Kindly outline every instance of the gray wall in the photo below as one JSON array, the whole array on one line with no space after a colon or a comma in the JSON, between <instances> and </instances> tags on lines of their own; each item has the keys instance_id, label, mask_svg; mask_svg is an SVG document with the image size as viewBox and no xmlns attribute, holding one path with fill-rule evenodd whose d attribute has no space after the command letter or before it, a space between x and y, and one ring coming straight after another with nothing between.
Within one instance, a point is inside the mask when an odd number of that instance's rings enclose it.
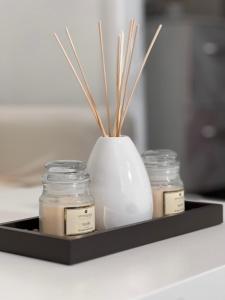
<instances>
[{"instance_id":1,"label":"gray wall","mask_svg":"<svg viewBox=\"0 0 225 300\"><path fill-rule=\"evenodd\" d=\"M18 1L14 0L0 0L0 34L1 38L0 65L0 103L29 103L73 103L74 101L82 103L83 97L78 86L66 64L54 39L52 33L56 30L65 42L65 33L64 29L65 25L69 26L78 43L79 52L82 60L85 64L90 80L98 98L99 90L96 88L98 80L98 76L96 76L98 62L97 47L97 32L95 26L100 16L100 1L96 0L77 1L69 0L65 1L53 0L22 0Z\"/></svg>"}]
</instances>

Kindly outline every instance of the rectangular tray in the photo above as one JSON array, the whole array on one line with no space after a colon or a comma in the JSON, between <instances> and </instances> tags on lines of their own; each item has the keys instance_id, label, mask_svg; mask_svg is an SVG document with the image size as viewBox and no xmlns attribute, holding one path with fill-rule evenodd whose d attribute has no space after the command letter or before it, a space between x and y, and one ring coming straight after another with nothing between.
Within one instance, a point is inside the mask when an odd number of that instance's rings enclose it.
<instances>
[{"instance_id":1,"label":"rectangular tray","mask_svg":"<svg viewBox=\"0 0 225 300\"><path fill-rule=\"evenodd\" d=\"M186 201L185 206L186 211L181 214L161 218L104 231L98 231L78 237L58 237L49 235L45 235L38 232L39 224L39 218L34 218L0 224L0 251L2 251L64 264L70 265L96 258L128 249L155 242L219 224L223 222L223 207L219 204L215 204L191 202Z\"/></svg>"}]
</instances>

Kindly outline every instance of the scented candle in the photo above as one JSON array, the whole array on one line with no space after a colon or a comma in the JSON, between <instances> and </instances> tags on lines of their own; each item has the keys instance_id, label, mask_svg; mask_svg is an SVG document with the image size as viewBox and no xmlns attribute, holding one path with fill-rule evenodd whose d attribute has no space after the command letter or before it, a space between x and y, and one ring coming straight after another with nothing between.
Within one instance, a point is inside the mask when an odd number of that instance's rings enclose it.
<instances>
[{"instance_id":1,"label":"scented candle","mask_svg":"<svg viewBox=\"0 0 225 300\"><path fill-rule=\"evenodd\" d=\"M184 201L184 189L182 180L181 180L179 172L180 168L179 162L176 159L177 155L174 151L163 149L161 150L149 150L144 152L142 156L147 170L150 178L152 188L153 198L153 217L156 218L175 214L183 212L185 208Z\"/></svg>"},{"instance_id":2,"label":"scented candle","mask_svg":"<svg viewBox=\"0 0 225 300\"><path fill-rule=\"evenodd\" d=\"M95 211L94 200L89 189L90 180L89 176L86 172L86 163L79 161L56 161L46 164L46 173L43 177L43 192L40 198L39 206L40 226L40 232L60 236L81 235L95 230Z\"/></svg>"}]
</instances>

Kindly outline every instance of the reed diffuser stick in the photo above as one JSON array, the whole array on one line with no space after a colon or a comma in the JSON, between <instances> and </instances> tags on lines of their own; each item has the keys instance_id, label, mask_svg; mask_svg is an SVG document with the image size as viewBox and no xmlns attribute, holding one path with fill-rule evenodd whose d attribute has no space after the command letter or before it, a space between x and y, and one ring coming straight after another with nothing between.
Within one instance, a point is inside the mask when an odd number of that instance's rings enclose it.
<instances>
[{"instance_id":1,"label":"reed diffuser stick","mask_svg":"<svg viewBox=\"0 0 225 300\"><path fill-rule=\"evenodd\" d=\"M120 69L119 84L119 88L121 88L122 79L122 75L124 66L124 60L123 62L124 58L124 33L123 30L120 34L120 50L119 55Z\"/></svg>"},{"instance_id":2,"label":"reed diffuser stick","mask_svg":"<svg viewBox=\"0 0 225 300\"><path fill-rule=\"evenodd\" d=\"M131 101L138 83L140 79L141 75L147 60L155 43L158 36L161 30L162 26L161 23L158 27L152 40L147 51L143 61L140 67L140 69L137 76L132 89L128 98L128 99L123 116L120 128L120 132L121 131L126 115Z\"/></svg>"},{"instance_id":3,"label":"reed diffuser stick","mask_svg":"<svg viewBox=\"0 0 225 300\"><path fill-rule=\"evenodd\" d=\"M119 93L120 104L117 116L116 115L117 123L117 127L116 136L119 136L119 131L121 119L122 112L121 110L123 105L122 101L122 97L124 86L124 80L127 69L127 66L129 57L130 45L132 34L134 22L134 19L131 19L129 27L129 31L126 45L126 49L124 63L121 80L121 83Z\"/></svg>"},{"instance_id":4,"label":"reed diffuser stick","mask_svg":"<svg viewBox=\"0 0 225 300\"><path fill-rule=\"evenodd\" d=\"M117 119L116 117L119 109L120 101L119 97L120 83L120 72L121 68L120 57L121 59L120 55L121 41L121 36L119 35L117 39L117 45L116 62L116 106L114 122L113 130L113 134L115 137L116 127L116 123Z\"/></svg>"},{"instance_id":5,"label":"reed diffuser stick","mask_svg":"<svg viewBox=\"0 0 225 300\"><path fill-rule=\"evenodd\" d=\"M80 86L91 109L102 133L104 137L108 135L106 133L100 117L99 118L98 112L94 107L92 103L91 99L87 91L83 85L83 84L78 75L68 55L59 38L57 34L55 32L54 35L66 59L72 70L75 77L80 85Z\"/></svg>"},{"instance_id":6,"label":"reed diffuser stick","mask_svg":"<svg viewBox=\"0 0 225 300\"><path fill-rule=\"evenodd\" d=\"M96 112L97 112L97 108L96 103L93 96L92 95L90 88L88 84L84 70L84 69L81 63L75 46L70 33L68 28L66 26L66 32L68 37L74 54L80 71L82 78L86 87L88 93L91 99L91 101L94 107Z\"/></svg>"},{"instance_id":7,"label":"reed diffuser stick","mask_svg":"<svg viewBox=\"0 0 225 300\"><path fill-rule=\"evenodd\" d=\"M163 25L159 25L150 44L138 71L133 84L130 88L130 92L128 92L129 86L129 81L131 70L133 56L138 28L138 26L135 20L131 18L129 25L129 29L126 41L126 49L124 53L124 32L120 33L117 39L116 60L116 104L113 121L111 118L111 108L109 98L105 57L103 34L101 21L98 22L98 28L100 44L103 77L104 81L104 98L108 127L106 131L97 108L96 102L91 92L91 90L88 84L84 70L79 58L76 48L69 31L66 26L66 32L76 60L82 78L80 78L64 47L56 33L54 35L58 43L84 94L103 136L106 137L110 136L117 137L121 135L122 128L132 99L143 71L145 65Z\"/></svg>"},{"instance_id":8,"label":"reed diffuser stick","mask_svg":"<svg viewBox=\"0 0 225 300\"><path fill-rule=\"evenodd\" d=\"M121 115L123 115L124 111L125 104L127 93L128 82L130 74L130 72L132 61L134 50L135 43L137 34L138 26L136 23L134 21L131 36L131 40L130 51L128 61L127 71L124 86L123 97L121 109ZM122 118L120 118L119 130L120 132L120 129Z\"/></svg>"},{"instance_id":9,"label":"reed diffuser stick","mask_svg":"<svg viewBox=\"0 0 225 300\"><path fill-rule=\"evenodd\" d=\"M77 62L78 66L84 82L89 93L91 94L90 91L89 85L88 85L84 71L84 70L80 62L80 60L78 56L77 51L71 36L69 31L67 27L66 28L66 32L70 42L72 48Z\"/></svg>"},{"instance_id":10,"label":"reed diffuser stick","mask_svg":"<svg viewBox=\"0 0 225 300\"><path fill-rule=\"evenodd\" d=\"M116 108L114 121L113 132L113 136L116 136L116 132L118 131L118 115L120 107L120 95L121 83L123 68L123 54L124 38L124 34L125 33L121 32L117 40L117 55L116 62L117 60L116 77Z\"/></svg>"},{"instance_id":11,"label":"reed diffuser stick","mask_svg":"<svg viewBox=\"0 0 225 300\"><path fill-rule=\"evenodd\" d=\"M75 46L70 33L68 28L66 26L66 32L70 42L72 48L78 65L80 72L82 76L83 81L84 81L86 88L91 98L93 98L87 81L83 67L81 63ZM95 102L94 99L92 99L92 102Z\"/></svg>"},{"instance_id":12,"label":"reed diffuser stick","mask_svg":"<svg viewBox=\"0 0 225 300\"><path fill-rule=\"evenodd\" d=\"M105 103L107 116L108 124L108 133L110 137L111 135L111 122L110 107L108 95L108 88L107 79L106 70L105 59L104 46L103 35L102 26L102 22L100 21L99 20L98 25L99 34L101 50L102 66L103 76L104 80L105 94Z\"/></svg>"}]
</instances>

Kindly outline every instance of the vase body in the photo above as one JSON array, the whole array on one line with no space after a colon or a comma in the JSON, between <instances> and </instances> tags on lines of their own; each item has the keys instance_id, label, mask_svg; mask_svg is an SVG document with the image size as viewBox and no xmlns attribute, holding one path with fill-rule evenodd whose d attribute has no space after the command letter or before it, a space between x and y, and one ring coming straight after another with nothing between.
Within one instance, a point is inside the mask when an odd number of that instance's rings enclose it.
<instances>
[{"instance_id":1,"label":"vase body","mask_svg":"<svg viewBox=\"0 0 225 300\"><path fill-rule=\"evenodd\" d=\"M151 187L148 175L143 162L135 146L129 137L123 136L121 137L100 137L97 141L90 155L87 166L88 172L91 177L91 190L95 199L96 213L96 229L108 229L151 219L153 212L153 204Z\"/></svg>"}]
</instances>

